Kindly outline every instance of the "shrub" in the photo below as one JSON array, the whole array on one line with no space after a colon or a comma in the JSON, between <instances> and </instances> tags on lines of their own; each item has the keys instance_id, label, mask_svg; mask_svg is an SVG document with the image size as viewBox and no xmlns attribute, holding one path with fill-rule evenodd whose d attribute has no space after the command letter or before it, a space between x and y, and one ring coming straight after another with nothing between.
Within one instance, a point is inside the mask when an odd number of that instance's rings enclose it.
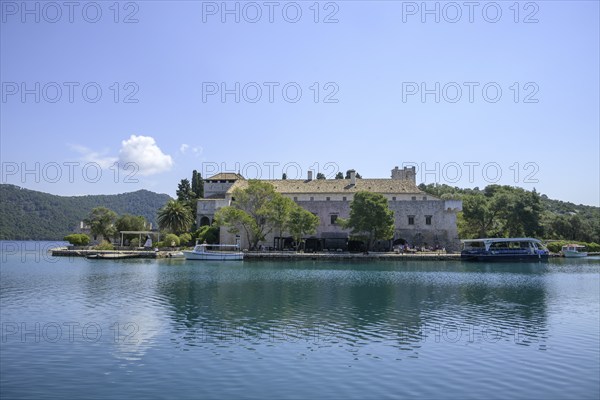
<instances>
[{"instance_id":1,"label":"shrub","mask_svg":"<svg viewBox=\"0 0 600 400\"><path fill-rule=\"evenodd\" d=\"M130 247L135 248L140 246L140 243L139 238L134 238L130 240Z\"/></svg>"},{"instance_id":2,"label":"shrub","mask_svg":"<svg viewBox=\"0 0 600 400\"><path fill-rule=\"evenodd\" d=\"M191 234L187 233L182 233L184 234L179 235L180 244L182 245L186 245L190 243L192 241L192 237Z\"/></svg>"},{"instance_id":3,"label":"shrub","mask_svg":"<svg viewBox=\"0 0 600 400\"><path fill-rule=\"evenodd\" d=\"M594 243L596 242L592 242L590 243L584 243L585 246L586 244L587 250L587 251L592 252L600 252L600 244Z\"/></svg>"},{"instance_id":4,"label":"shrub","mask_svg":"<svg viewBox=\"0 0 600 400\"><path fill-rule=\"evenodd\" d=\"M89 244L90 240L89 236L85 234L71 234L64 237L64 240L75 246L85 246Z\"/></svg>"},{"instance_id":5,"label":"shrub","mask_svg":"<svg viewBox=\"0 0 600 400\"><path fill-rule=\"evenodd\" d=\"M174 234L167 234L164 239L163 241L166 246L169 247L175 246L179 246L180 242L180 240L178 236Z\"/></svg>"},{"instance_id":6,"label":"shrub","mask_svg":"<svg viewBox=\"0 0 600 400\"><path fill-rule=\"evenodd\" d=\"M99 250L114 250L114 248L113 244L112 244L107 241L103 240L101 243L94 247L94 249Z\"/></svg>"}]
</instances>

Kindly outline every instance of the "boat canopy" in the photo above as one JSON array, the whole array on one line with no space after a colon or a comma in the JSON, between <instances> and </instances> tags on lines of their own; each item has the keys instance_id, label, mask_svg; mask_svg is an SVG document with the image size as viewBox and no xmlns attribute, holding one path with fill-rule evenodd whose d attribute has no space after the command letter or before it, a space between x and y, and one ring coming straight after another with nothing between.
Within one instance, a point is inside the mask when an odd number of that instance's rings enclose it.
<instances>
[{"instance_id":1,"label":"boat canopy","mask_svg":"<svg viewBox=\"0 0 600 400\"><path fill-rule=\"evenodd\" d=\"M538 239L532 238L482 238L478 239L464 239L460 241L464 243L471 242L482 242L484 243L489 242L520 242L525 241L542 242Z\"/></svg>"},{"instance_id":2,"label":"boat canopy","mask_svg":"<svg viewBox=\"0 0 600 400\"><path fill-rule=\"evenodd\" d=\"M461 240L464 250L475 249L483 249L488 250L496 248L525 248L532 247L545 248L540 240L533 238L481 238L479 239L467 239Z\"/></svg>"}]
</instances>

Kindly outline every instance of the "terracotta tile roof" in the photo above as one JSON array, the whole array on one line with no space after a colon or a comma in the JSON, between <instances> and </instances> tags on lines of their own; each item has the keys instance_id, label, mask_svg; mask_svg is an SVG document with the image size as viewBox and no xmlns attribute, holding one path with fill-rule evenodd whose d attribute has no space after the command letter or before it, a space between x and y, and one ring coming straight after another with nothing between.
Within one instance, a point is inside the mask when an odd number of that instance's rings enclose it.
<instances>
[{"instance_id":1,"label":"terracotta tile roof","mask_svg":"<svg viewBox=\"0 0 600 400\"><path fill-rule=\"evenodd\" d=\"M277 192L288 194L331 193L355 193L362 190L367 191L384 194L423 194L413 182L405 180L383 179L356 179L356 185L351 185L349 179L328 179L326 180L313 180L309 181L303 180L266 180L264 181L272 184ZM238 180L228 191L229 194L236 188L243 188L247 187L248 181L244 180Z\"/></svg>"},{"instance_id":2,"label":"terracotta tile roof","mask_svg":"<svg viewBox=\"0 0 600 400\"><path fill-rule=\"evenodd\" d=\"M244 178L243 176L237 173L219 173L209 178L204 179L207 181L216 180L243 180Z\"/></svg>"}]
</instances>

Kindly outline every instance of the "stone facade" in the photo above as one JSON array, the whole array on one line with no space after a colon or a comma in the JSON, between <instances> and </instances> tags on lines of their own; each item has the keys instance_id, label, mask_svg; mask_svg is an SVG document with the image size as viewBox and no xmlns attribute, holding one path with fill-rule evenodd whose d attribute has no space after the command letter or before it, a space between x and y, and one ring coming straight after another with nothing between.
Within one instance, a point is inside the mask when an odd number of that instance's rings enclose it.
<instances>
[{"instance_id":1,"label":"stone facade","mask_svg":"<svg viewBox=\"0 0 600 400\"><path fill-rule=\"evenodd\" d=\"M336 223L336 218L349 218L350 204L355 193L361 190L365 190L382 194L387 198L395 219L395 233L392 241L379 244L381 249L389 249L392 244L407 243L412 246L443 247L450 251L457 251L460 245L456 225L456 213L462 210L462 202L455 200L441 200L420 191L416 185L414 167L401 169L397 167L392 170L391 179L357 179L353 170L350 174L350 179L336 180L313 180L310 173L307 180L269 180L278 192L290 198L303 208L320 217L320 224L315 235L310 237L313 242L318 241L318 249L340 250L349 250L349 233ZM220 208L231 204L231 193L237 187L244 188L248 183L239 174L219 174L205 180L205 198L198 201L197 221L200 226L213 222L215 212ZM221 243L233 243L240 242L243 248L247 248L248 244L244 235L236 237L228 233L223 228L220 235ZM266 247L276 247L285 243L284 239L277 238L271 233L262 244Z\"/></svg>"}]
</instances>

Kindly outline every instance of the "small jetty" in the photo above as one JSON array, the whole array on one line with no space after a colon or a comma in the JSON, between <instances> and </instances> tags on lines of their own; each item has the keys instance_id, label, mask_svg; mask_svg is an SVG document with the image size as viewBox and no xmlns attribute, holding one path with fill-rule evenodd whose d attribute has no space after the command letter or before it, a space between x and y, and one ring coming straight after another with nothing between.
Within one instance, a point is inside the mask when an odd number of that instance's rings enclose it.
<instances>
[{"instance_id":1,"label":"small jetty","mask_svg":"<svg viewBox=\"0 0 600 400\"><path fill-rule=\"evenodd\" d=\"M134 258L154 259L174 257L178 252L177 250L163 250L159 251L149 250L99 250L89 249L81 250L62 248L49 249L52 256L57 257L84 257L90 259L111 259L116 260Z\"/></svg>"}]
</instances>

